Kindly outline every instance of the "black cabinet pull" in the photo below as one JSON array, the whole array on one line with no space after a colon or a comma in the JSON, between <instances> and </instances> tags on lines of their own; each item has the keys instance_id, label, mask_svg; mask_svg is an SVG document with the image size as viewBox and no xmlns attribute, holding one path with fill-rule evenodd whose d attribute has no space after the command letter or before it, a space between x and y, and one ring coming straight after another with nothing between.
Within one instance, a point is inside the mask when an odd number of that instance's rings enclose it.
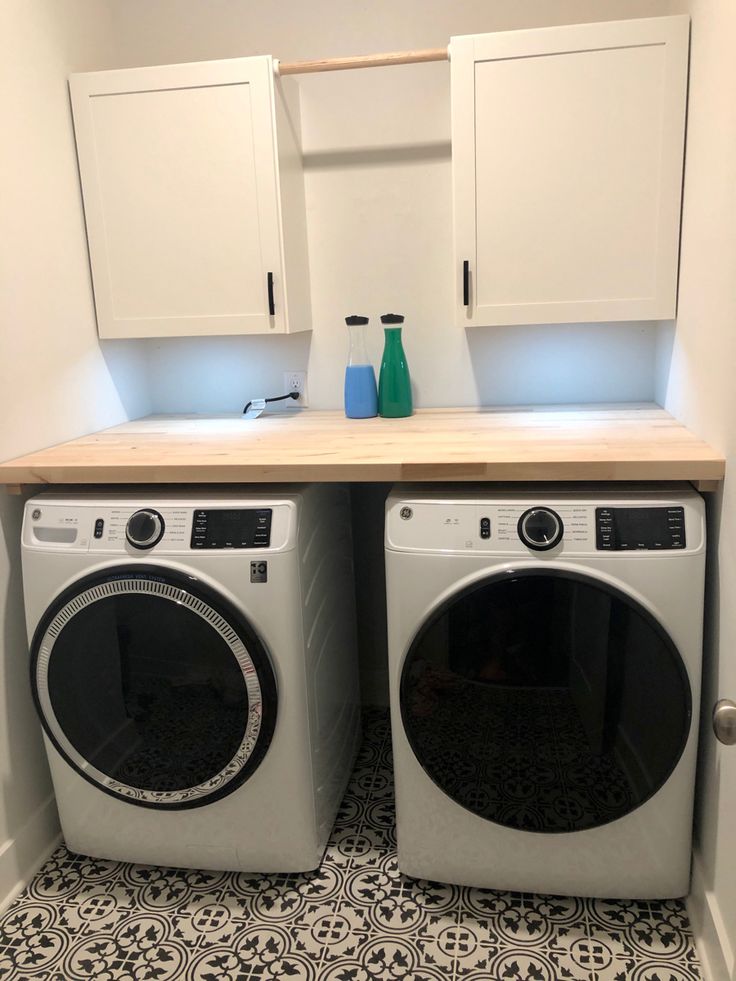
<instances>
[{"instance_id":1,"label":"black cabinet pull","mask_svg":"<svg viewBox=\"0 0 736 981\"><path fill-rule=\"evenodd\" d=\"M469 304L469 260L464 260L463 265L463 305L467 307Z\"/></svg>"},{"instance_id":2,"label":"black cabinet pull","mask_svg":"<svg viewBox=\"0 0 736 981\"><path fill-rule=\"evenodd\" d=\"M268 294L269 316L275 316L274 290L274 278L272 272L268 272L267 276Z\"/></svg>"}]
</instances>

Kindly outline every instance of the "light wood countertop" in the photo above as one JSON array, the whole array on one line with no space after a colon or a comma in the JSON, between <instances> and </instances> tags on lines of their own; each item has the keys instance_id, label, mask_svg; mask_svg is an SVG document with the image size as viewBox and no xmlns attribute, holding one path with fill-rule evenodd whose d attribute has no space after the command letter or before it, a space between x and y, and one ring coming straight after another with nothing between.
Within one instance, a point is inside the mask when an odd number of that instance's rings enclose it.
<instances>
[{"instance_id":1,"label":"light wood countertop","mask_svg":"<svg viewBox=\"0 0 736 981\"><path fill-rule=\"evenodd\" d=\"M48 484L211 483L329 481L691 481L702 489L712 489L724 477L725 459L655 404L625 404L615 405L528 407L496 409L425 409L406 419L349 420L339 411L307 410L267 414L249 422L238 416L152 416L98 432L0 464L0 485Z\"/></svg>"}]
</instances>

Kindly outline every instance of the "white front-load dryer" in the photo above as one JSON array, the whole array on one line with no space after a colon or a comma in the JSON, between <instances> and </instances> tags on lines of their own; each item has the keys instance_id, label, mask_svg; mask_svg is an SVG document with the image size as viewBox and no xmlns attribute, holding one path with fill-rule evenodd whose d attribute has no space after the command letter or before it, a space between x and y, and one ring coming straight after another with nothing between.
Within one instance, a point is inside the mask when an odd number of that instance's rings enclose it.
<instances>
[{"instance_id":1,"label":"white front-load dryer","mask_svg":"<svg viewBox=\"0 0 736 981\"><path fill-rule=\"evenodd\" d=\"M173 866L266 872L304 871L318 866L355 756L360 731L348 494L339 485L223 491L137 490L133 493L43 494L26 503L22 536L24 593L31 650L31 683L44 734L64 837L70 850L101 858Z\"/></svg>"},{"instance_id":2,"label":"white front-load dryer","mask_svg":"<svg viewBox=\"0 0 736 981\"><path fill-rule=\"evenodd\" d=\"M392 727L397 804L398 861L402 871L415 877L496 889L607 897L658 898L682 896L688 892L701 666L705 549L704 504L692 489L561 489L549 486L506 491L491 488L415 489L397 486L387 501L385 533Z\"/></svg>"}]
</instances>

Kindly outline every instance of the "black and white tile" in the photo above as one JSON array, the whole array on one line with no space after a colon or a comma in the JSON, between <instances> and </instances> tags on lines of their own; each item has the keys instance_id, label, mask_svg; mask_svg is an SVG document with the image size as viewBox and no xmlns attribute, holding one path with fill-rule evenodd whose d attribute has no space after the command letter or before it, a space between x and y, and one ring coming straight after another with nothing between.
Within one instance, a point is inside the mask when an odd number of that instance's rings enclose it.
<instances>
[{"instance_id":1,"label":"black and white tile","mask_svg":"<svg viewBox=\"0 0 736 981\"><path fill-rule=\"evenodd\" d=\"M60 847L0 920L0 981L150 981L445 981L564 981L692 981L701 977L693 941L682 902L604 901L496 892L412 879L399 873L396 862L389 727L386 715L370 711L366 718L364 744L320 869L305 875L257 875L168 869L102 861L72 854Z\"/></svg>"}]
</instances>

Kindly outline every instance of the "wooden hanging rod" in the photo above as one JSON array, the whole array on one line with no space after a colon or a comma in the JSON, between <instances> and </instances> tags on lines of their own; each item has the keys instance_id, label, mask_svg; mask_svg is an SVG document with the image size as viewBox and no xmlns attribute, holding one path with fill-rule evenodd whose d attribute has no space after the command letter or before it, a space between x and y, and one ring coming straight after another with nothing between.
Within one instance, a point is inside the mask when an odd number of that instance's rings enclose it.
<instances>
[{"instance_id":1,"label":"wooden hanging rod","mask_svg":"<svg viewBox=\"0 0 736 981\"><path fill-rule=\"evenodd\" d=\"M280 76L309 73L366 68L419 63L445 61L449 60L449 53L448 48L431 49L339 58L333 58L310 61L290 62L275 62L275 70Z\"/></svg>"}]
</instances>

